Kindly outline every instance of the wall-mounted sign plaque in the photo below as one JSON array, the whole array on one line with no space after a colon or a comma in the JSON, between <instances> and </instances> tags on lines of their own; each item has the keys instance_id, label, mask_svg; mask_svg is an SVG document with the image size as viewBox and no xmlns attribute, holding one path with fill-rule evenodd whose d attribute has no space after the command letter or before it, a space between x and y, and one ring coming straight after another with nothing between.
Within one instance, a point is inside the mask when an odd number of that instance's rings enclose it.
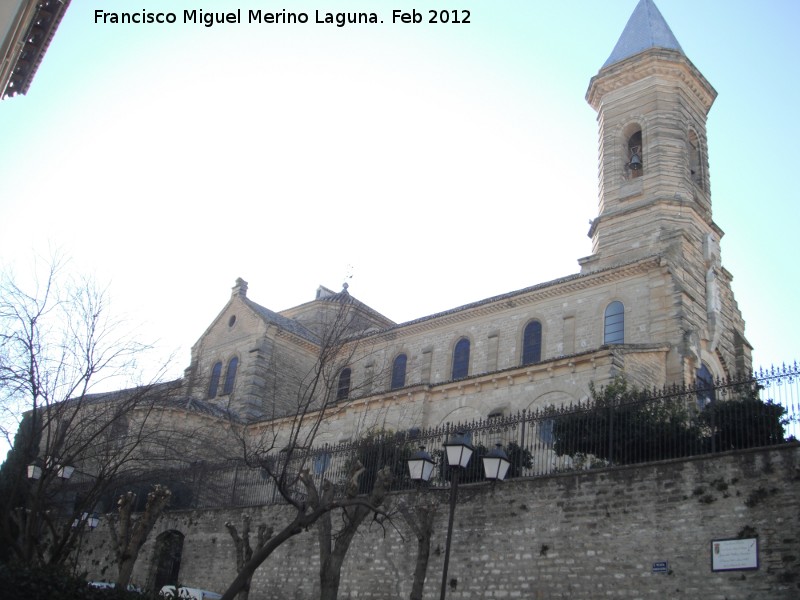
<instances>
[{"instance_id":1,"label":"wall-mounted sign plaque","mask_svg":"<svg viewBox=\"0 0 800 600\"><path fill-rule=\"evenodd\" d=\"M749 570L758 569L758 538L745 538L739 539L711 540L711 563L712 571L745 570Z\"/></svg>"}]
</instances>

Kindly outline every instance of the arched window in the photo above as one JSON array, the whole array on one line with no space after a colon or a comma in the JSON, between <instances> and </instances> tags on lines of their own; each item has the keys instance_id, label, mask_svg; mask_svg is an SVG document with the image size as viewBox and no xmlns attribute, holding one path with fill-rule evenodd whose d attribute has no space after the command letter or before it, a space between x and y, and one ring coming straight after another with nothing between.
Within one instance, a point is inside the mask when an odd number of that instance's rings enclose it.
<instances>
[{"instance_id":1,"label":"arched window","mask_svg":"<svg viewBox=\"0 0 800 600\"><path fill-rule=\"evenodd\" d=\"M219 383L221 375L222 366L222 362L218 362L213 365L210 382L208 390L208 398L210 399L216 397L218 390Z\"/></svg>"},{"instance_id":2,"label":"arched window","mask_svg":"<svg viewBox=\"0 0 800 600\"><path fill-rule=\"evenodd\" d=\"M453 354L452 373L451 377L453 380L466 377L469 373L470 341L466 338L462 338L456 343Z\"/></svg>"},{"instance_id":3,"label":"arched window","mask_svg":"<svg viewBox=\"0 0 800 600\"><path fill-rule=\"evenodd\" d=\"M715 400L714 378L706 364L702 363L700 368L696 371L696 399L698 408L702 410L704 408Z\"/></svg>"},{"instance_id":4,"label":"arched window","mask_svg":"<svg viewBox=\"0 0 800 600\"><path fill-rule=\"evenodd\" d=\"M407 357L405 353L397 355L393 363L391 382L391 389L397 389L405 387L407 361Z\"/></svg>"},{"instance_id":5,"label":"arched window","mask_svg":"<svg viewBox=\"0 0 800 600\"><path fill-rule=\"evenodd\" d=\"M351 368L343 368L339 375L337 388L336 401L348 399L350 393L351 377Z\"/></svg>"},{"instance_id":6,"label":"arched window","mask_svg":"<svg viewBox=\"0 0 800 600\"><path fill-rule=\"evenodd\" d=\"M522 360L522 364L525 365L541 362L542 325L539 321L534 320L528 323L524 330L523 337Z\"/></svg>"},{"instance_id":7,"label":"arched window","mask_svg":"<svg viewBox=\"0 0 800 600\"><path fill-rule=\"evenodd\" d=\"M223 391L223 394L231 394L233 390L238 364L238 357L232 357L229 362L226 373Z\"/></svg>"},{"instance_id":8,"label":"arched window","mask_svg":"<svg viewBox=\"0 0 800 600\"><path fill-rule=\"evenodd\" d=\"M620 344L624 343L624 307L622 303L618 301L614 301L609 304L605 310L604 325L604 344Z\"/></svg>"},{"instance_id":9,"label":"arched window","mask_svg":"<svg viewBox=\"0 0 800 600\"><path fill-rule=\"evenodd\" d=\"M642 140L642 134L641 129L637 128L628 135L626 143L626 149L627 153L625 167L626 172L629 178L634 178L641 177L644 171L644 158Z\"/></svg>"}]
</instances>

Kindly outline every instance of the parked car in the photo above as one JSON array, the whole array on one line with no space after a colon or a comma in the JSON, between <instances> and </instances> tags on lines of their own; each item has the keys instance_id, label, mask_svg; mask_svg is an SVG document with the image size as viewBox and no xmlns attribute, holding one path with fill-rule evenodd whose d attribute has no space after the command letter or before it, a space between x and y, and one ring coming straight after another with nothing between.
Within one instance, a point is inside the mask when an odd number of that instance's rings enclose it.
<instances>
[{"instance_id":1,"label":"parked car","mask_svg":"<svg viewBox=\"0 0 800 600\"><path fill-rule=\"evenodd\" d=\"M220 600L223 596L217 593L196 588L181 586L166 585L161 588L159 595L165 598L185 600Z\"/></svg>"},{"instance_id":2,"label":"parked car","mask_svg":"<svg viewBox=\"0 0 800 600\"><path fill-rule=\"evenodd\" d=\"M115 583L110 582L105 582L91 581L87 583L91 587L99 589L115 589Z\"/></svg>"},{"instance_id":3,"label":"parked car","mask_svg":"<svg viewBox=\"0 0 800 600\"><path fill-rule=\"evenodd\" d=\"M87 583L91 587L99 589L106 589L108 590L115 589L116 584L113 582L95 581L91 581ZM141 593L142 589L132 584L128 584L127 589L128 591L133 592Z\"/></svg>"}]
</instances>

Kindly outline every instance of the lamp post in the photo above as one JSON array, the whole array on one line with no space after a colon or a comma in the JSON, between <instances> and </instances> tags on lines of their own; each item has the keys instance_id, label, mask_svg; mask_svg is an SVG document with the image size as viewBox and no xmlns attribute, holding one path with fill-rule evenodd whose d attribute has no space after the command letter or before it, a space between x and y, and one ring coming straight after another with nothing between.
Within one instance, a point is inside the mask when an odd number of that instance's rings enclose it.
<instances>
[{"instance_id":1,"label":"lamp post","mask_svg":"<svg viewBox=\"0 0 800 600\"><path fill-rule=\"evenodd\" d=\"M440 600L445 600L451 543L455 509L457 502L458 485L461 473L466 468L473 453L474 449L466 435L459 431L444 443L448 465L451 473L451 483L448 526L440 594ZM494 481L503 480L507 474L510 464L501 444L497 443L495 448L483 458L485 478ZM409 475L413 481L430 481L434 468L434 463L429 453L426 452L424 446L408 460Z\"/></svg>"},{"instance_id":2,"label":"lamp post","mask_svg":"<svg viewBox=\"0 0 800 600\"><path fill-rule=\"evenodd\" d=\"M48 457L44 459L35 459L33 463L27 465L26 473L30 490L30 495L26 502L26 506L15 509L16 517L20 531L20 537L24 540L22 554L29 560L41 537L43 515L48 512L48 495L45 493L57 476L63 484L72 477L76 467L63 464L59 458Z\"/></svg>"},{"instance_id":3,"label":"lamp post","mask_svg":"<svg viewBox=\"0 0 800 600\"><path fill-rule=\"evenodd\" d=\"M76 555L73 573L74 576L77 575L77 570L79 562L82 544L84 530L83 526L87 527L90 531L96 528L99 523L99 517L97 513L93 513L89 514L84 512L81 516L75 519L72 525L73 529L81 527L79 531L79 542Z\"/></svg>"},{"instance_id":4,"label":"lamp post","mask_svg":"<svg viewBox=\"0 0 800 600\"><path fill-rule=\"evenodd\" d=\"M458 432L447 441L444 445L451 474L451 484L449 514L448 527L440 596L440 600L445 600L448 569L455 509L457 500L458 484L461 472L467 467L474 449L463 432Z\"/></svg>"}]
</instances>

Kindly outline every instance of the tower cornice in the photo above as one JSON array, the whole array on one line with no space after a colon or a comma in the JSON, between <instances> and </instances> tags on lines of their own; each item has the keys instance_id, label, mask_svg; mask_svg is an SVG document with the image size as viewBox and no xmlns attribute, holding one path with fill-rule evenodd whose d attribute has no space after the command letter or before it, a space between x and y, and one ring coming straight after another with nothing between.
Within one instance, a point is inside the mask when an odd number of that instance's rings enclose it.
<instances>
[{"instance_id":1,"label":"tower cornice","mask_svg":"<svg viewBox=\"0 0 800 600\"><path fill-rule=\"evenodd\" d=\"M651 48L602 69L591 80L586 95L586 100L596 111L600 110L603 99L606 95L643 79L654 76L679 80L693 95L708 113L718 93L702 74L684 54L674 50L659 48Z\"/></svg>"}]
</instances>

